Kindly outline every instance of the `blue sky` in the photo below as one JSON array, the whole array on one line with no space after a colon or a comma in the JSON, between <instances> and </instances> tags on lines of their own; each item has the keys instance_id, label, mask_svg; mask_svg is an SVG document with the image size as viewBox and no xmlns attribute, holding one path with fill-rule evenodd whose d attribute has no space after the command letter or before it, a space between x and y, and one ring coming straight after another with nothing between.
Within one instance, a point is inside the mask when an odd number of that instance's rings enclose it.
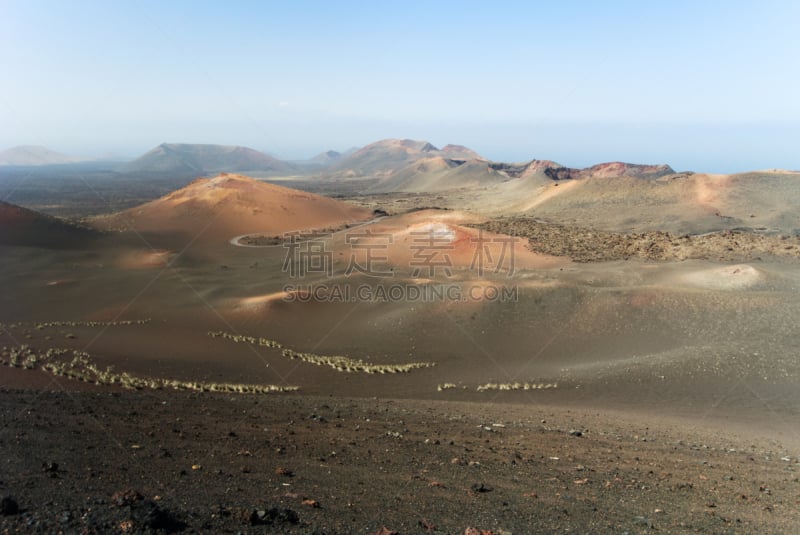
<instances>
[{"instance_id":1,"label":"blue sky","mask_svg":"<svg viewBox=\"0 0 800 535\"><path fill-rule=\"evenodd\" d=\"M800 168L800 31L800 1L687 1L435 2L124 2L0 0L0 149L19 144L41 144L62 152L86 156L110 153L134 156L164 141L242 144L290 158L308 157L327 148L344 149L388 137L426 139L437 145L460 142L495 160L554 159L571 166L611 160L668 163L677 168L724 172L771 167Z\"/></svg>"}]
</instances>

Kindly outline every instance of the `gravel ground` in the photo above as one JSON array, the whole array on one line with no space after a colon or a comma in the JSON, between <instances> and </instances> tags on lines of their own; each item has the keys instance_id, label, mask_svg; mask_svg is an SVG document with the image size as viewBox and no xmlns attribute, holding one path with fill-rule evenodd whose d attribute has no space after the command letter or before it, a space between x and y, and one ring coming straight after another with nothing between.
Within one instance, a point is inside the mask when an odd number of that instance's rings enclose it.
<instances>
[{"instance_id":1,"label":"gravel ground","mask_svg":"<svg viewBox=\"0 0 800 535\"><path fill-rule=\"evenodd\" d=\"M702 235L676 235L666 232L618 233L544 222L529 218L500 218L477 226L489 231L528 238L530 247L533 251L558 256L566 256L577 262L593 262L636 259L667 261L699 259L728 262L735 261L750 261L764 258L775 259L797 259L800 255L800 236L774 235L745 230L728 230Z\"/></svg>"},{"instance_id":2,"label":"gravel ground","mask_svg":"<svg viewBox=\"0 0 800 535\"><path fill-rule=\"evenodd\" d=\"M537 406L307 397L289 394L235 396L157 391L58 391L1 390L0 445L2 452L0 533L384 533L650 533L796 533L800 527L798 458L784 451L770 451L768 438L734 436L710 428L700 429L656 419Z\"/></svg>"}]
</instances>

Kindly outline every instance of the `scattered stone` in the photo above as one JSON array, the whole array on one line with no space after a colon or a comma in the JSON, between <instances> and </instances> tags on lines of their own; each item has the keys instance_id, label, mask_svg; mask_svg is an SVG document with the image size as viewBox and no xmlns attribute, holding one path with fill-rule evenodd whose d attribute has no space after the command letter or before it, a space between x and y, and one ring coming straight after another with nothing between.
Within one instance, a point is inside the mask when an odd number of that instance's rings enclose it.
<instances>
[{"instance_id":1,"label":"scattered stone","mask_svg":"<svg viewBox=\"0 0 800 535\"><path fill-rule=\"evenodd\" d=\"M279 467L275 469L275 474L280 476L289 477L293 477L295 473L291 470L286 468L280 467Z\"/></svg>"},{"instance_id":2,"label":"scattered stone","mask_svg":"<svg viewBox=\"0 0 800 535\"><path fill-rule=\"evenodd\" d=\"M481 493L486 493L490 492L494 490L493 487L490 486L484 483L476 483L471 486L471 490L474 492Z\"/></svg>"},{"instance_id":3,"label":"scattered stone","mask_svg":"<svg viewBox=\"0 0 800 535\"><path fill-rule=\"evenodd\" d=\"M112 495L111 500L113 504L119 507L128 506L132 505L135 502L143 500L144 498L139 492L131 488L127 488L116 492Z\"/></svg>"},{"instance_id":4,"label":"scattered stone","mask_svg":"<svg viewBox=\"0 0 800 535\"><path fill-rule=\"evenodd\" d=\"M584 434L583 433L581 430L574 429L572 429L568 432L571 436L580 437Z\"/></svg>"},{"instance_id":5,"label":"scattered stone","mask_svg":"<svg viewBox=\"0 0 800 535\"><path fill-rule=\"evenodd\" d=\"M287 508L282 509L273 506L273 508L262 510L252 510L247 519L251 525L287 525L285 524L295 525L299 523L299 515L294 511Z\"/></svg>"},{"instance_id":6,"label":"scattered stone","mask_svg":"<svg viewBox=\"0 0 800 535\"><path fill-rule=\"evenodd\" d=\"M382 527L377 531L370 535L399 535L399 532L392 530L389 529L385 527Z\"/></svg>"},{"instance_id":7,"label":"scattered stone","mask_svg":"<svg viewBox=\"0 0 800 535\"><path fill-rule=\"evenodd\" d=\"M54 474L58 472L59 471L59 467L58 463L52 462L48 462L50 463L43 463L42 466L42 471L48 473Z\"/></svg>"},{"instance_id":8,"label":"scattered stone","mask_svg":"<svg viewBox=\"0 0 800 535\"><path fill-rule=\"evenodd\" d=\"M309 499L305 499L301 502L303 506L304 505L314 508L321 508L321 504L317 500Z\"/></svg>"},{"instance_id":9,"label":"scattered stone","mask_svg":"<svg viewBox=\"0 0 800 535\"><path fill-rule=\"evenodd\" d=\"M18 504L15 499L11 496L4 496L0 502L0 516L10 516L15 515L19 513L19 508Z\"/></svg>"}]
</instances>

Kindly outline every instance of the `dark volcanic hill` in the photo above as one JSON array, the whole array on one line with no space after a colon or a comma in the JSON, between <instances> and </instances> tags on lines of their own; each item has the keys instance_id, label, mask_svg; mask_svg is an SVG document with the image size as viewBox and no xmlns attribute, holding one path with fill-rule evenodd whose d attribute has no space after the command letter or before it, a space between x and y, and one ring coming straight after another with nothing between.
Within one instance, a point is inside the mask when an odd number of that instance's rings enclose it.
<instances>
[{"instance_id":1,"label":"dark volcanic hill","mask_svg":"<svg viewBox=\"0 0 800 535\"><path fill-rule=\"evenodd\" d=\"M199 144L185 144L163 143L140 157L122 166L118 171L125 173L167 174L185 176L199 175L223 172L257 171L278 173L291 172L292 168L289 164L248 147Z\"/></svg>"},{"instance_id":2,"label":"dark volcanic hill","mask_svg":"<svg viewBox=\"0 0 800 535\"><path fill-rule=\"evenodd\" d=\"M98 236L97 232L71 223L65 220L50 216L12 204L0 201L0 245L10 245L62 249L76 248L87 245Z\"/></svg>"},{"instance_id":3,"label":"dark volcanic hill","mask_svg":"<svg viewBox=\"0 0 800 535\"><path fill-rule=\"evenodd\" d=\"M51 150L45 147L39 146L24 145L14 147L0 152L0 165L23 166L33 166L48 165L70 163L77 161L77 159L65 155Z\"/></svg>"}]
</instances>

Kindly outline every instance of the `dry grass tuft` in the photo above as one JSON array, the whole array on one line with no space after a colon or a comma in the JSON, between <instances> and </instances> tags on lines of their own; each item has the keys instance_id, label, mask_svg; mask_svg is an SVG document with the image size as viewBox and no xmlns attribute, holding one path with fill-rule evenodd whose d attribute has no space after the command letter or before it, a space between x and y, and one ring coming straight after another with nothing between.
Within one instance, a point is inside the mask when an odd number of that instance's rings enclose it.
<instances>
[{"instance_id":1,"label":"dry grass tuft","mask_svg":"<svg viewBox=\"0 0 800 535\"><path fill-rule=\"evenodd\" d=\"M475 389L478 391L499 391L528 390L539 390L557 388L557 383L535 383L523 382L525 383L516 382L514 383L488 383L480 385Z\"/></svg>"},{"instance_id":2,"label":"dry grass tuft","mask_svg":"<svg viewBox=\"0 0 800 535\"><path fill-rule=\"evenodd\" d=\"M295 386L228 383L213 383L198 381L185 381L137 376L126 372L118 373L111 366L101 369L91 361L90 355L84 351L59 348L49 348L43 352L38 352L26 344L11 348L3 347L0 353L0 363L7 366L28 369L40 369L53 375L99 385L114 385L137 390L171 388L177 390L189 390L206 392L244 393L257 394L296 391L300 389Z\"/></svg>"}]
</instances>

